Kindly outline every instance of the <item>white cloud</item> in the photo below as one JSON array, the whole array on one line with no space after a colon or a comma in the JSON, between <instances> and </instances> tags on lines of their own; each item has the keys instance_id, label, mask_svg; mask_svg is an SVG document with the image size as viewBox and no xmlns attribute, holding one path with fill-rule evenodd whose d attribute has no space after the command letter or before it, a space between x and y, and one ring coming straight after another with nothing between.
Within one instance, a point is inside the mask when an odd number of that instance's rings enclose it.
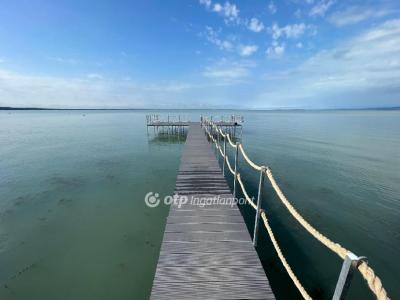
<instances>
[{"instance_id":1,"label":"white cloud","mask_svg":"<svg viewBox=\"0 0 400 300\"><path fill-rule=\"evenodd\" d=\"M103 79L103 76L99 74L95 73L90 73L86 75L88 77L86 78L93 79Z\"/></svg>"},{"instance_id":2,"label":"white cloud","mask_svg":"<svg viewBox=\"0 0 400 300\"><path fill-rule=\"evenodd\" d=\"M383 23L368 30L362 34L345 42L333 49L321 51L294 69L279 73L269 74L266 83L267 90L259 100L267 98L274 99L278 102L294 105L308 103L313 107L340 107L378 105L400 105L400 19L395 19ZM296 95L289 91L296 86Z\"/></svg>"},{"instance_id":3,"label":"white cloud","mask_svg":"<svg viewBox=\"0 0 400 300\"><path fill-rule=\"evenodd\" d=\"M319 16L323 17L329 9L335 2L334 0L321 0L315 6L314 5L310 11L310 16Z\"/></svg>"},{"instance_id":4,"label":"white cloud","mask_svg":"<svg viewBox=\"0 0 400 300\"><path fill-rule=\"evenodd\" d=\"M242 56L250 56L255 53L258 49L258 46L256 45L240 45L239 50L239 54Z\"/></svg>"},{"instance_id":5,"label":"white cloud","mask_svg":"<svg viewBox=\"0 0 400 300\"><path fill-rule=\"evenodd\" d=\"M70 64L72 65L80 63L77 61L79 60L77 60L73 58L57 57L50 56L52 57L48 57L47 59L60 63Z\"/></svg>"},{"instance_id":6,"label":"white cloud","mask_svg":"<svg viewBox=\"0 0 400 300\"><path fill-rule=\"evenodd\" d=\"M301 23L299 24L288 25L283 28L283 29L285 33L288 38L297 38L304 34L306 27L304 23Z\"/></svg>"},{"instance_id":7,"label":"white cloud","mask_svg":"<svg viewBox=\"0 0 400 300\"><path fill-rule=\"evenodd\" d=\"M264 24L256 18L252 18L248 24L248 29L254 32L259 32L263 30L264 28Z\"/></svg>"},{"instance_id":8,"label":"white cloud","mask_svg":"<svg viewBox=\"0 0 400 300\"><path fill-rule=\"evenodd\" d=\"M0 102L12 106L37 106L58 107L63 106L68 107L77 106L102 105L111 99L115 99L118 104L118 97L117 86L104 81L94 80L87 78L70 78L43 76L26 75L4 70L0 70ZM113 98L113 93L116 93L116 98Z\"/></svg>"},{"instance_id":9,"label":"white cloud","mask_svg":"<svg viewBox=\"0 0 400 300\"><path fill-rule=\"evenodd\" d=\"M233 49L233 43L229 40L225 39L221 39L219 36L220 31L216 31L212 28L208 26L206 26L206 30L205 35L207 40L211 43L217 46L219 49L224 50L228 50L228 51Z\"/></svg>"},{"instance_id":10,"label":"white cloud","mask_svg":"<svg viewBox=\"0 0 400 300\"><path fill-rule=\"evenodd\" d=\"M273 39L279 39L281 37L282 33L281 29L280 28L275 22L271 28L271 31Z\"/></svg>"},{"instance_id":11,"label":"white cloud","mask_svg":"<svg viewBox=\"0 0 400 300\"><path fill-rule=\"evenodd\" d=\"M354 24L361 22L365 20L375 19L383 17L392 13L393 11L384 8L370 7L352 6L342 10L338 11L330 15L328 19L331 23L339 27L342 26Z\"/></svg>"},{"instance_id":12,"label":"white cloud","mask_svg":"<svg viewBox=\"0 0 400 300\"><path fill-rule=\"evenodd\" d=\"M273 39L278 39L283 36L287 36L285 37L290 38L296 39L303 35L306 29L306 25L303 23L287 25L283 27L280 27L275 23L270 29Z\"/></svg>"},{"instance_id":13,"label":"white cloud","mask_svg":"<svg viewBox=\"0 0 400 300\"><path fill-rule=\"evenodd\" d=\"M222 59L214 64L205 68L203 75L208 78L215 79L221 84L229 84L241 82L250 75L250 69L255 66L253 63L246 61L240 61L238 62L230 61L226 59Z\"/></svg>"},{"instance_id":14,"label":"white cloud","mask_svg":"<svg viewBox=\"0 0 400 300\"><path fill-rule=\"evenodd\" d=\"M271 0L268 6L268 9L271 14L275 14L277 12L277 8L274 2L272 1Z\"/></svg>"},{"instance_id":15,"label":"white cloud","mask_svg":"<svg viewBox=\"0 0 400 300\"><path fill-rule=\"evenodd\" d=\"M266 52L269 58L276 58L281 57L284 53L285 49L285 45L286 44L282 43L281 44L274 40L272 43L273 44L269 47L268 48Z\"/></svg>"},{"instance_id":16,"label":"white cloud","mask_svg":"<svg viewBox=\"0 0 400 300\"><path fill-rule=\"evenodd\" d=\"M94 76L74 77L60 77L33 75L23 74L7 70L0 69L0 106L29 107L77 108L106 108L119 107L124 108L135 107L139 108L154 107L170 107L179 104L179 107L183 107L185 102L188 98L196 98L199 90L212 87L211 85L203 86L205 85L179 82L139 83L126 76L120 79L88 78Z\"/></svg>"},{"instance_id":17,"label":"white cloud","mask_svg":"<svg viewBox=\"0 0 400 300\"><path fill-rule=\"evenodd\" d=\"M215 3L213 7L213 11L218 12L222 12L223 8L223 6L219 3Z\"/></svg>"},{"instance_id":18,"label":"white cloud","mask_svg":"<svg viewBox=\"0 0 400 300\"><path fill-rule=\"evenodd\" d=\"M211 0L199 0L200 4L204 5L206 8L210 8L212 3Z\"/></svg>"},{"instance_id":19,"label":"white cloud","mask_svg":"<svg viewBox=\"0 0 400 300\"><path fill-rule=\"evenodd\" d=\"M223 5L219 3L214 3L214 4L212 8L213 11L218 13L223 16L226 22L238 21L239 19L239 10L235 4L232 4L228 1L223 4Z\"/></svg>"}]
</instances>

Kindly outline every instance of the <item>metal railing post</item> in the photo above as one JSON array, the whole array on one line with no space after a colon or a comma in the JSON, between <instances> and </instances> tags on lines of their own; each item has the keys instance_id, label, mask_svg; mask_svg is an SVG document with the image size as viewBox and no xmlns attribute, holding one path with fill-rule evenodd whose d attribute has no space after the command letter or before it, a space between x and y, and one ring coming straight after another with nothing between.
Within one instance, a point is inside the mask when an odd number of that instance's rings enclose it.
<instances>
[{"instance_id":1,"label":"metal railing post","mask_svg":"<svg viewBox=\"0 0 400 300\"><path fill-rule=\"evenodd\" d=\"M253 246L256 247L257 245L258 236L259 228L259 224L261 213L261 209L262 195L264 178L266 167L262 165L260 172L259 182L257 200L257 208L256 212L254 229L253 238Z\"/></svg>"},{"instance_id":2,"label":"metal railing post","mask_svg":"<svg viewBox=\"0 0 400 300\"><path fill-rule=\"evenodd\" d=\"M334 294L332 300L341 300L345 299L347 293L352 279L354 269L358 267L359 263L362 261L367 261L367 257L357 257L353 252L348 252L342 266L336 286Z\"/></svg>"},{"instance_id":3,"label":"metal railing post","mask_svg":"<svg viewBox=\"0 0 400 300\"><path fill-rule=\"evenodd\" d=\"M233 195L236 200L236 194L237 178L238 161L238 158L239 144L240 143L236 142L236 147L235 158L234 175L234 182Z\"/></svg>"},{"instance_id":4,"label":"metal railing post","mask_svg":"<svg viewBox=\"0 0 400 300\"><path fill-rule=\"evenodd\" d=\"M225 171L226 159L226 135L224 138L224 143L223 152L224 154L223 159L224 157L222 172L223 176L225 175Z\"/></svg>"}]
</instances>

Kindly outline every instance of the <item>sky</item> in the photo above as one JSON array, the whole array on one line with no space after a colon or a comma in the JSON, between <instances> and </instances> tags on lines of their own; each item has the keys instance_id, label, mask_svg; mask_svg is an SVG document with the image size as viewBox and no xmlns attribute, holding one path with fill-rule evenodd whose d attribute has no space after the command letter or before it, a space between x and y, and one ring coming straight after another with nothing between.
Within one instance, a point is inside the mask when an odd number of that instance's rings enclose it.
<instances>
[{"instance_id":1,"label":"sky","mask_svg":"<svg viewBox=\"0 0 400 300\"><path fill-rule=\"evenodd\" d=\"M0 4L0 106L67 108L165 108L306 109L386 107L400 106L400 1L278 0L168 0L119 1L103 0L2 0Z\"/></svg>"}]
</instances>

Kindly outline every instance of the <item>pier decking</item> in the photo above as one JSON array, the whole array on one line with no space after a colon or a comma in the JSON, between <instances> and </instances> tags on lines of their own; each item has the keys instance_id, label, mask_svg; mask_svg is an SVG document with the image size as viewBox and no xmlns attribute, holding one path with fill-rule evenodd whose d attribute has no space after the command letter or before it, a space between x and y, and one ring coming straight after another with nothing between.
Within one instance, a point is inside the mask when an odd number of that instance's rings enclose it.
<instances>
[{"instance_id":1,"label":"pier decking","mask_svg":"<svg viewBox=\"0 0 400 300\"><path fill-rule=\"evenodd\" d=\"M204 198L234 199L219 166L217 159L199 123L188 123L189 130L176 183L175 194L187 196L189 200L179 208L177 204L171 206L167 221L151 295L152 299L275 299L264 271L252 243L250 236L238 207L234 205L213 204L202 207L191 202L195 199Z\"/></svg>"}]
</instances>

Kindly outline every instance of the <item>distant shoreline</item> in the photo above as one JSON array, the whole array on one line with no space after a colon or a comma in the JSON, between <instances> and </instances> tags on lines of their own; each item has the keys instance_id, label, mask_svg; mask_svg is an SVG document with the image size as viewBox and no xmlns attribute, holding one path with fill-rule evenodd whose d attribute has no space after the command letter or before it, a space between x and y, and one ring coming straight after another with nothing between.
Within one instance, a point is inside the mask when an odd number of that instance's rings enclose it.
<instances>
[{"instance_id":1,"label":"distant shoreline","mask_svg":"<svg viewBox=\"0 0 400 300\"><path fill-rule=\"evenodd\" d=\"M189 108L185 109L179 108L50 108L28 107L0 107L0 111L9 111L42 110L47 110L51 111L55 110L60 111L190 111L194 110L203 111L261 111L338 111L336 110L345 111L368 110L400 110L400 106L398 107L376 107L354 108L326 108L322 109L302 108L287 108L265 109L244 109L237 108L233 109L225 108Z\"/></svg>"}]
</instances>

